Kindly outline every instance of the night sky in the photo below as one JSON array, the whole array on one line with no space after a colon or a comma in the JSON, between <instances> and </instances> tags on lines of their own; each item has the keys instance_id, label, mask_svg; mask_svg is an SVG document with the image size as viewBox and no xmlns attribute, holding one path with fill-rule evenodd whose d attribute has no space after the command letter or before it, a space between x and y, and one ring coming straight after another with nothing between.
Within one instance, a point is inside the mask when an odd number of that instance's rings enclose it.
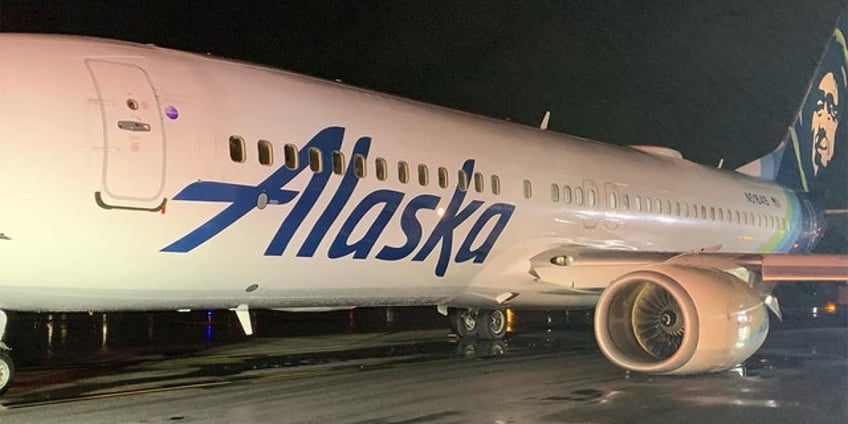
<instances>
[{"instance_id":1,"label":"night sky","mask_svg":"<svg viewBox=\"0 0 848 424\"><path fill-rule=\"evenodd\" d=\"M547 109L552 110L551 129L619 144L655 144L675 147L697 162L715 164L724 156L730 168L774 147L794 115L842 1L799 2L795 1L664 1L649 5L634 2L605 0L549 2L366 1L242 2L121 2L106 8L105 2L0 0L0 30L7 32L41 32L79 34L127 40L245 60L287 69L497 118L511 117L518 122L535 125ZM231 3L218 8L200 4Z\"/></svg>"},{"instance_id":2,"label":"night sky","mask_svg":"<svg viewBox=\"0 0 848 424\"><path fill-rule=\"evenodd\" d=\"M545 110L552 110L551 130L619 144L652 144L673 147L695 162L714 165L725 157L725 167L734 168L774 148L790 124L844 0L806 1L668 1L644 2L617 0L508 2L504 1L335 1L153 2L105 2L0 0L0 31L80 34L133 41L260 63L492 117L537 126ZM836 150L845 166L848 149Z\"/></svg>"}]
</instances>

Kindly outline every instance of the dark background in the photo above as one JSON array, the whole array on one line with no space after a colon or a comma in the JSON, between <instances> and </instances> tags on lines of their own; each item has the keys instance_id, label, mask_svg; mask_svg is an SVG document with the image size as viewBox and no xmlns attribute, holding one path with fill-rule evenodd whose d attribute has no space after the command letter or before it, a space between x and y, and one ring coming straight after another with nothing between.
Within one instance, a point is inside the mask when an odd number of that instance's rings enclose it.
<instances>
[{"instance_id":1,"label":"dark background","mask_svg":"<svg viewBox=\"0 0 848 424\"><path fill-rule=\"evenodd\" d=\"M204 2L182 1L157 2L33 1L0 0L0 31L79 34L126 40L256 62L492 117L537 126L545 110L552 110L551 130L619 144L651 144L673 147L693 161L714 166L724 157L726 168L734 168L775 148L793 118L844 0L804 1L671 1L641 2L618 0L509 2L503 1L360 1L348 0ZM836 218L832 228L828 250L846 250L844 218ZM831 208L848 206L848 181L827 199ZM837 144L835 165L848 169L848 143L843 137Z\"/></svg>"}]
</instances>

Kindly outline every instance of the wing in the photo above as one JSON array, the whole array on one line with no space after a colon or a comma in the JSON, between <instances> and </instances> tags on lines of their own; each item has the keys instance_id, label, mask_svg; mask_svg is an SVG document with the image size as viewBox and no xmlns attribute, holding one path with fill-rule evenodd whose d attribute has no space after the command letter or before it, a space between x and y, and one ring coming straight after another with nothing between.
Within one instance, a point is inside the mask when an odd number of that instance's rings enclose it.
<instances>
[{"instance_id":1,"label":"wing","mask_svg":"<svg viewBox=\"0 0 848 424\"><path fill-rule=\"evenodd\" d=\"M579 246L557 245L541 245L537 243L529 243L508 250L488 260L482 271L473 279L465 295L455 300L456 306L477 307L506 306L540 308L575 307L593 307L599 296L607 286L624 275L660 265L671 265L729 273L746 283L765 298L774 286L770 283L813 281L848 281L848 255L812 254L730 253L718 252L719 246L691 252L652 252L617 250L604 250Z\"/></svg>"}]
</instances>

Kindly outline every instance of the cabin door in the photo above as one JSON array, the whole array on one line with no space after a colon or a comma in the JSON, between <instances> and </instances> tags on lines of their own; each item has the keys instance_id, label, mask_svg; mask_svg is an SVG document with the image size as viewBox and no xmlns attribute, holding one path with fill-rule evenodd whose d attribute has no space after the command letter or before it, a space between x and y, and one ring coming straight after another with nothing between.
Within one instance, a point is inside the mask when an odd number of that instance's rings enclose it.
<instances>
[{"instance_id":1,"label":"cabin door","mask_svg":"<svg viewBox=\"0 0 848 424\"><path fill-rule=\"evenodd\" d=\"M125 209L158 210L164 205L162 196L165 170L165 138L158 99L147 73L140 67L130 64L98 60L87 60L86 64L92 76L100 102L103 127L103 142L102 191L94 193L100 207Z\"/></svg>"}]
</instances>

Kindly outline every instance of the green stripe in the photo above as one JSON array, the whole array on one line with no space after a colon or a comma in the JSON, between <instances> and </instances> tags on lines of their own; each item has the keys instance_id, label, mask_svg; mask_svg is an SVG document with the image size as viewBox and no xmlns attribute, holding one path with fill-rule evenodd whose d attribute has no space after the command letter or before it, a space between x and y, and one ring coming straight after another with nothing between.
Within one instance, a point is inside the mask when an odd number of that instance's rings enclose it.
<instances>
[{"instance_id":1,"label":"green stripe","mask_svg":"<svg viewBox=\"0 0 848 424\"><path fill-rule=\"evenodd\" d=\"M790 134L793 144L799 172L803 189L806 193L809 191L804 170L802 163L800 151L799 144L795 130L794 125L790 127Z\"/></svg>"},{"instance_id":2,"label":"green stripe","mask_svg":"<svg viewBox=\"0 0 848 424\"><path fill-rule=\"evenodd\" d=\"M772 236L761 248L761 252L775 252L777 247L789 231L780 226ZM786 219L787 225L791 225L792 209L792 204L790 194L784 191L785 198L784 201L786 206L784 209L784 214L783 219Z\"/></svg>"}]
</instances>

